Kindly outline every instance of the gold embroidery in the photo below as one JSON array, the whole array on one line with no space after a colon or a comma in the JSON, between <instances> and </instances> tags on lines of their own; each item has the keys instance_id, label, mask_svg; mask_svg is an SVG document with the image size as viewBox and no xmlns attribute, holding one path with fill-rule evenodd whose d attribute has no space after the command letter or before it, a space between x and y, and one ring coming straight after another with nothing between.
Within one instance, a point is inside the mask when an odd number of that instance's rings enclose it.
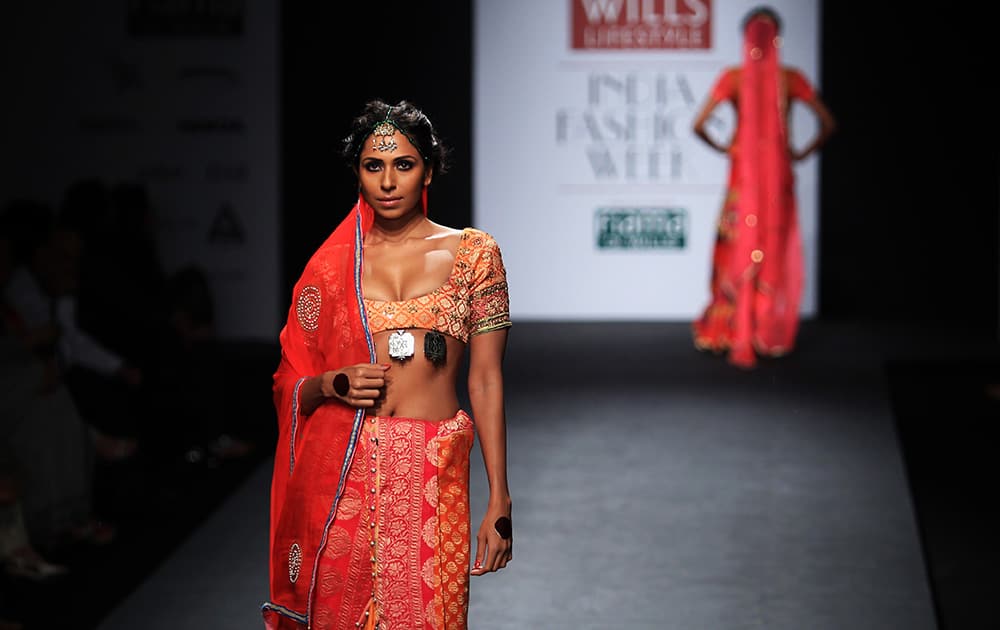
<instances>
[{"instance_id":1,"label":"gold embroidery","mask_svg":"<svg viewBox=\"0 0 1000 630\"><path fill-rule=\"evenodd\" d=\"M324 552L328 558L335 559L348 553L351 548L351 540L350 535L344 528L334 526L330 531L328 540Z\"/></svg>"},{"instance_id":2,"label":"gold embroidery","mask_svg":"<svg viewBox=\"0 0 1000 630\"><path fill-rule=\"evenodd\" d=\"M389 628L417 628L423 626L423 601L419 574L413 569L420 566L421 531L410 524L421 512L423 477L420 469L421 461L416 455L422 452L425 444L424 423L397 420L380 429L380 449L385 448L379 501L378 530L378 557L383 579L376 579L376 597L381 607L381 618Z\"/></svg>"},{"instance_id":3,"label":"gold embroidery","mask_svg":"<svg viewBox=\"0 0 1000 630\"><path fill-rule=\"evenodd\" d=\"M442 286L426 295L399 302L364 299L371 333L400 328L419 328L438 331L466 343L471 334L479 334L510 325L506 275L499 248L494 239L484 232L469 227L463 232L457 252L452 274Z\"/></svg>"},{"instance_id":4,"label":"gold embroidery","mask_svg":"<svg viewBox=\"0 0 1000 630\"><path fill-rule=\"evenodd\" d=\"M360 512L363 506L363 502L360 491L352 487L347 487L344 491L343 495L338 505L336 514L337 520L341 522L352 519Z\"/></svg>"},{"instance_id":5,"label":"gold embroidery","mask_svg":"<svg viewBox=\"0 0 1000 630\"><path fill-rule=\"evenodd\" d=\"M321 575L319 583L320 593L326 598L330 597L343 590L344 586L344 577L339 573L332 571L326 571Z\"/></svg>"},{"instance_id":6,"label":"gold embroidery","mask_svg":"<svg viewBox=\"0 0 1000 630\"><path fill-rule=\"evenodd\" d=\"M424 488L424 498L432 507L436 508L438 503L438 497L439 491L437 477L435 476L427 481Z\"/></svg>"},{"instance_id":7,"label":"gold embroidery","mask_svg":"<svg viewBox=\"0 0 1000 630\"><path fill-rule=\"evenodd\" d=\"M338 511L321 557L317 580L317 594L313 610L313 628L354 627L368 609L382 628L431 628L465 630L468 610L468 579L470 548L468 481L469 454L474 441L474 426L464 413L453 419L436 423L395 418L377 418L365 422ZM375 504L376 527L368 527L369 503ZM358 524L352 540L346 540L348 531ZM344 503L361 503L358 511Z\"/></svg>"}]
</instances>

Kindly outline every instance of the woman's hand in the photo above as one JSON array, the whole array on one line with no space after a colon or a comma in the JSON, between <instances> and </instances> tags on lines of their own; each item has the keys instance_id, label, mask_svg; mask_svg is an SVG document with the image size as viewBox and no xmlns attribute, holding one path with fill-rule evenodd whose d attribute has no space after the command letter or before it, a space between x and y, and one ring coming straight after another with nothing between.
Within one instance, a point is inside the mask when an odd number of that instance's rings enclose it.
<instances>
[{"instance_id":1,"label":"woman's hand","mask_svg":"<svg viewBox=\"0 0 1000 630\"><path fill-rule=\"evenodd\" d=\"M477 546L474 566L471 571L471 575L481 575L504 568L513 557L512 544L513 537L512 533L511 510L509 501L505 507L497 506L488 508L477 534Z\"/></svg>"},{"instance_id":2,"label":"woman's hand","mask_svg":"<svg viewBox=\"0 0 1000 630\"><path fill-rule=\"evenodd\" d=\"M789 151L789 156L792 162L799 162L804 160L809 154L805 150L795 149L793 146Z\"/></svg>"},{"instance_id":3,"label":"woman's hand","mask_svg":"<svg viewBox=\"0 0 1000 630\"><path fill-rule=\"evenodd\" d=\"M385 374L391 365L385 364L359 364L323 373L320 378L320 391L325 398L335 398L353 407L366 408L375 406L377 401L383 397L386 381Z\"/></svg>"}]
</instances>

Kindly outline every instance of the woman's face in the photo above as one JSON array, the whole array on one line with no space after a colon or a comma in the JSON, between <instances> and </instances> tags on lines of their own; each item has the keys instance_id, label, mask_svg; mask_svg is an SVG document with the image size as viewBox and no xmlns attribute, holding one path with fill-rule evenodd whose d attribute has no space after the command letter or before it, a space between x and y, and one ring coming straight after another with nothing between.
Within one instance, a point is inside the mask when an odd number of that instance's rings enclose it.
<instances>
[{"instance_id":1,"label":"woman's face","mask_svg":"<svg viewBox=\"0 0 1000 630\"><path fill-rule=\"evenodd\" d=\"M422 213L421 196L424 186L431 184L432 171L424 167L424 162L419 152L406 136L397 130L391 138L381 136L376 139L376 145L382 140L395 141L395 149L381 150L372 144L372 135L365 139L359 159L358 177L363 197L379 217L390 219L402 217L415 210Z\"/></svg>"}]
</instances>

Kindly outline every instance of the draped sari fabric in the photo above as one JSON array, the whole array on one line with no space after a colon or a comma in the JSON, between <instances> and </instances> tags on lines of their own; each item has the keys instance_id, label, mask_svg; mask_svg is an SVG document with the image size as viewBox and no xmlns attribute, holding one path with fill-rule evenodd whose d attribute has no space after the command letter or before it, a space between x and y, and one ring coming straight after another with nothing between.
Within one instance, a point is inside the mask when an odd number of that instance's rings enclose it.
<instances>
[{"instance_id":1,"label":"draped sari fabric","mask_svg":"<svg viewBox=\"0 0 1000 630\"><path fill-rule=\"evenodd\" d=\"M335 401L325 402L306 418L298 407L300 386L307 378L349 365L376 361L361 292L362 243L374 213L361 197L353 210L313 255L294 288L292 305L280 337L282 356L273 380L279 432L271 489L270 598L261 608L267 630L381 628L464 630L467 624L470 547L469 495L469 457L474 438L473 422L464 411L445 421L373 416Z\"/></svg>"},{"instance_id":2,"label":"draped sari fabric","mask_svg":"<svg viewBox=\"0 0 1000 630\"><path fill-rule=\"evenodd\" d=\"M467 621L470 544L469 498L468 493L469 459L474 433L472 421L464 411L444 421L372 416L366 418L344 492L319 563L316 595L311 614L312 626L316 630L366 628L421 630L465 630Z\"/></svg>"},{"instance_id":3,"label":"draped sari fabric","mask_svg":"<svg viewBox=\"0 0 1000 630\"><path fill-rule=\"evenodd\" d=\"M713 257L710 304L694 324L695 343L698 348L729 352L729 361L743 367L755 366L757 354L776 356L792 350L798 327L798 313L803 280L801 242L788 140L786 111L790 89L795 97L811 94L811 86L795 71L784 72L780 62L775 22L755 17L747 26L744 47L744 60L741 70L724 73L712 89L713 100L736 99L737 130L730 152L730 176Z\"/></svg>"},{"instance_id":4,"label":"draped sari fabric","mask_svg":"<svg viewBox=\"0 0 1000 630\"><path fill-rule=\"evenodd\" d=\"M306 379L343 366L374 362L374 349L366 328L361 301L361 242L374 220L371 208L360 197L356 206L312 256L294 288L287 321L280 334L281 358L272 382L278 422L278 438L272 477L269 558L270 599L262 608L268 628L297 627L286 622L305 623L309 617L318 555L322 549L344 487L365 412L339 403L322 404L308 418L298 409L299 389Z\"/></svg>"}]
</instances>

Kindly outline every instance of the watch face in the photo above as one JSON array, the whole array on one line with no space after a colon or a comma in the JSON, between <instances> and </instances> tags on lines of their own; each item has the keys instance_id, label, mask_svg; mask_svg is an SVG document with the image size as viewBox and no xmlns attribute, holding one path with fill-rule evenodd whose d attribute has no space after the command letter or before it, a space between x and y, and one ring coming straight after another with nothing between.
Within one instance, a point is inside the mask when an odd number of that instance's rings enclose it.
<instances>
[{"instance_id":1,"label":"watch face","mask_svg":"<svg viewBox=\"0 0 1000 630\"><path fill-rule=\"evenodd\" d=\"M410 332L402 330L398 330L391 334L388 341L388 349L390 357L397 360L403 360L413 356L415 345L414 337Z\"/></svg>"}]
</instances>

